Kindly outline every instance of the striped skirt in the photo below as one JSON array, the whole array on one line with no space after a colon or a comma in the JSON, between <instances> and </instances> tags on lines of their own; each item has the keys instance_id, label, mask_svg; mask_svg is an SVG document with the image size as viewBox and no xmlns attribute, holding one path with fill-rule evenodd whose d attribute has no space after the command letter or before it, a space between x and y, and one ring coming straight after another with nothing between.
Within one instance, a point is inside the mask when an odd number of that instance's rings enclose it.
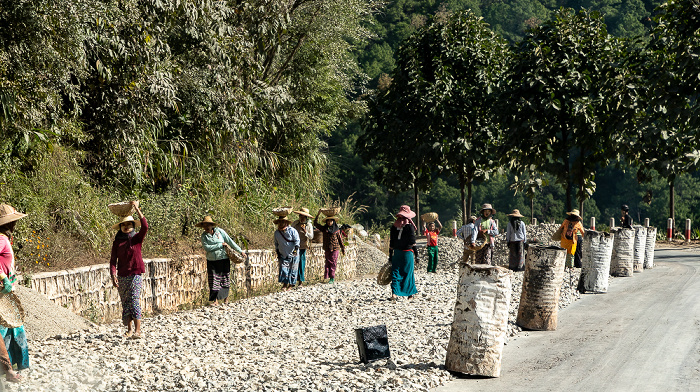
<instances>
[{"instance_id":1,"label":"striped skirt","mask_svg":"<svg viewBox=\"0 0 700 392\"><path fill-rule=\"evenodd\" d=\"M140 320L142 317L142 312L140 300L143 284L142 275L131 275L129 276L118 276L118 291L120 296L122 307L122 320L125 324L131 320Z\"/></svg>"}]
</instances>

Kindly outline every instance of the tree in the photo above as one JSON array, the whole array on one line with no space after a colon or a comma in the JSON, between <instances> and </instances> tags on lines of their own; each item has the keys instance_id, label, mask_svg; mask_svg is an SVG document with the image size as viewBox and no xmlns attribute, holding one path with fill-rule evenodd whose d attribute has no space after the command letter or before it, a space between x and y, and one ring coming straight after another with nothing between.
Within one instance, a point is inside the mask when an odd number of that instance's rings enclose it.
<instances>
[{"instance_id":1,"label":"tree","mask_svg":"<svg viewBox=\"0 0 700 392\"><path fill-rule=\"evenodd\" d=\"M637 178L645 183L651 179L651 171L655 171L668 181L669 188L669 215L675 222L675 181L680 174L691 171L698 167L700 156L699 109L697 99L700 92L700 85L696 76L700 74L700 61L697 56L697 51L700 46L700 5L694 0L673 0L661 6L659 15L655 19L656 25L652 31L648 46L641 56L644 67L645 85L646 121L634 138L635 161L640 167Z\"/></svg>"},{"instance_id":2,"label":"tree","mask_svg":"<svg viewBox=\"0 0 700 392\"><path fill-rule=\"evenodd\" d=\"M506 42L489 30L487 25L470 11L462 11L445 18L433 18L428 25L415 34L402 45L397 55L397 64L389 91L381 97L381 106L376 106L372 116L368 117L365 135L386 135L394 129L401 130L394 140L411 141L410 166L403 166L420 172L426 180L431 171L453 173L459 177L462 196L462 218L465 223L471 208L471 188L474 181L487 178L494 169L494 148L497 137L492 121L491 104L492 93L505 70L508 52ZM360 149L370 148L368 139L364 139Z\"/></svg>"},{"instance_id":3,"label":"tree","mask_svg":"<svg viewBox=\"0 0 700 392\"><path fill-rule=\"evenodd\" d=\"M594 179L597 166L616 160L624 151L623 142L639 113L636 79L627 60L625 47L621 41L610 36L607 32L600 13L594 11L562 9L550 20L531 30L516 50L514 65L508 77L508 86L503 92L500 111L505 131L502 156L506 158L505 163L515 170L522 171L532 167L540 171L552 174L566 188L566 208L571 209L571 192L575 183L577 198L581 206L595 191Z\"/></svg>"},{"instance_id":4,"label":"tree","mask_svg":"<svg viewBox=\"0 0 700 392\"><path fill-rule=\"evenodd\" d=\"M24 170L31 170L33 165L32 158L36 159L46 146L62 141L73 142L84 140L85 134L76 118L84 101L79 92L79 81L85 76L85 52L82 45L86 35L80 25L79 15L84 14L90 8L86 1L58 1L30 0L24 1L0 0L0 63L0 161L0 170L5 170L5 166L16 160Z\"/></svg>"},{"instance_id":5,"label":"tree","mask_svg":"<svg viewBox=\"0 0 700 392\"><path fill-rule=\"evenodd\" d=\"M547 179L541 179L542 175L536 175L533 173L528 173L523 177L515 176L513 184L511 184L510 189L514 190L516 195L519 192L524 193L530 201L531 218L530 222L534 222L534 200L537 193L544 186L548 185Z\"/></svg>"}]
</instances>

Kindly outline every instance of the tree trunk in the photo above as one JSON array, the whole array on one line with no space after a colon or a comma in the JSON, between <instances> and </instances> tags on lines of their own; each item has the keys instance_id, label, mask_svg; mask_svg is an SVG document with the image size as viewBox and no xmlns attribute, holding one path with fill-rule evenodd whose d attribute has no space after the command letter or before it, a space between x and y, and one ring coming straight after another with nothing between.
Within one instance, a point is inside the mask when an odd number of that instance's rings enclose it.
<instances>
[{"instance_id":1,"label":"tree trunk","mask_svg":"<svg viewBox=\"0 0 700 392\"><path fill-rule=\"evenodd\" d=\"M583 219L584 213L584 208L583 210L584 202L585 201L580 201L579 204L579 213L581 217L581 219Z\"/></svg>"},{"instance_id":2,"label":"tree trunk","mask_svg":"<svg viewBox=\"0 0 700 392\"><path fill-rule=\"evenodd\" d=\"M472 207L472 180L473 179L469 178L467 184L468 195L468 199L467 203L469 215L471 215Z\"/></svg>"},{"instance_id":3,"label":"tree trunk","mask_svg":"<svg viewBox=\"0 0 700 392\"><path fill-rule=\"evenodd\" d=\"M461 193L461 197L462 221L462 225L466 225L468 216L467 211L465 193L465 189L466 183L465 176L462 172L459 176L460 188Z\"/></svg>"},{"instance_id":4,"label":"tree trunk","mask_svg":"<svg viewBox=\"0 0 700 392\"><path fill-rule=\"evenodd\" d=\"M673 223L673 231L675 236L675 228L676 224L675 219L675 180L674 180L669 183L669 194L670 198L669 205L670 218L672 219Z\"/></svg>"},{"instance_id":5,"label":"tree trunk","mask_svg":"<svg viewBox=\"0 0 700 392\"><path fill-rule=\"evenodd\" d=\"M534 197L532 197L531 199L530 197L531 205L531 218L530 223L531 225L534 221Z\"/></svg>"},{"instance_id":6,"label":"tree trunk","mask_svg":"<svg viewBox=\"0 0 700 392\"><path fill-rule=\"evenodd\" d=\"M416 217L417 227L420 231L420 213L419 198L419 194L416 182L414 182L414 189L415 207ZM418 235L418 233L415 234Z\"/></svg>"},{"instance_id":7,"label":"tree trunk","mask_svg":"<svg viewBox=\"0 0 700 392\"><path fill-rule=\"evenodd\" d=\"M566 209L567 211L571 211L572 210L571 193L571 187L572 185L570 181L567 181L566 188Z\"/></svg>"}]
</instances>

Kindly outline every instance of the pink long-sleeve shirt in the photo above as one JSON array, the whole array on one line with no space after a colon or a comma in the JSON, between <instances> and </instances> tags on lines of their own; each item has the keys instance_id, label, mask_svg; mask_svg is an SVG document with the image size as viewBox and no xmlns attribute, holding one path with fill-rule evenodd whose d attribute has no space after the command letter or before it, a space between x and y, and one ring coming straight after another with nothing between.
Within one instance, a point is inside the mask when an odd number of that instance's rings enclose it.
<instances>
[{"instance_id":1,"label":"pink long-sleeve shirt","mask_svg":"<svg viewBox=\"0 0 700 392\"><path fill-rule=\"evenodd\" d=\"M132 237L122 240L115 240L112 247L110 263L110 271L112 275L124 276L139 275L145 272L145 268L142 256L142 243L148 230L148 225L145 217L140 219L141 223L140 231Z\"/></svg>"},{"instance_id":2,"label":"pink long-sleeve shirt","mask_svg":"<svg viewBox=\"0 0 700 392\"><path fill-rule=\"evenodd\" d=\"M14 255L11 243L8 237L4 235L0 234L0 271L9 277L14 274Z\"/></svg>"}]
</instances>

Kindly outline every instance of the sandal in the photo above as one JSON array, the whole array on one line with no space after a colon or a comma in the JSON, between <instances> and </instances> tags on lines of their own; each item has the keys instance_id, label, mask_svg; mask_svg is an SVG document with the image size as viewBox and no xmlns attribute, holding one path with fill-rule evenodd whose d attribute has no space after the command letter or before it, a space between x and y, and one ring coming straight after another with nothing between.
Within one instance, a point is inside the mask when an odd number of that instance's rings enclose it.
<instances>
[{"instance_id":1,"label":"sandal","mask_svg":"<svg viewBox=\"0 0 700 392\"><path fill-rule=\"evenodd\" d=\"M123 337L128 339L129 338L132 336L132 332L130 331L125 332L122 336L123 336Z\"/></svg>"},{"instance_id":2,"label":"sandal","mask_svg":"<svg viewBox=\"0 0 700 392\"><path fill-rule=\"evenodd\" d=\"M6 381L9 382L15 383L19 383L24 381L24 377L21 374L17 373L7 373L6 376Z\"/></svg>"},{"instance_id":3,"label":"sandal","mask_svg":"<svg viewBox=\"0 0 700 392\"><path fill-rule=\"evenodd\" d=\"M141 333L134 333L131 337L132 340L141 339L142 337Z\"/></svg>"}]
</instances>

